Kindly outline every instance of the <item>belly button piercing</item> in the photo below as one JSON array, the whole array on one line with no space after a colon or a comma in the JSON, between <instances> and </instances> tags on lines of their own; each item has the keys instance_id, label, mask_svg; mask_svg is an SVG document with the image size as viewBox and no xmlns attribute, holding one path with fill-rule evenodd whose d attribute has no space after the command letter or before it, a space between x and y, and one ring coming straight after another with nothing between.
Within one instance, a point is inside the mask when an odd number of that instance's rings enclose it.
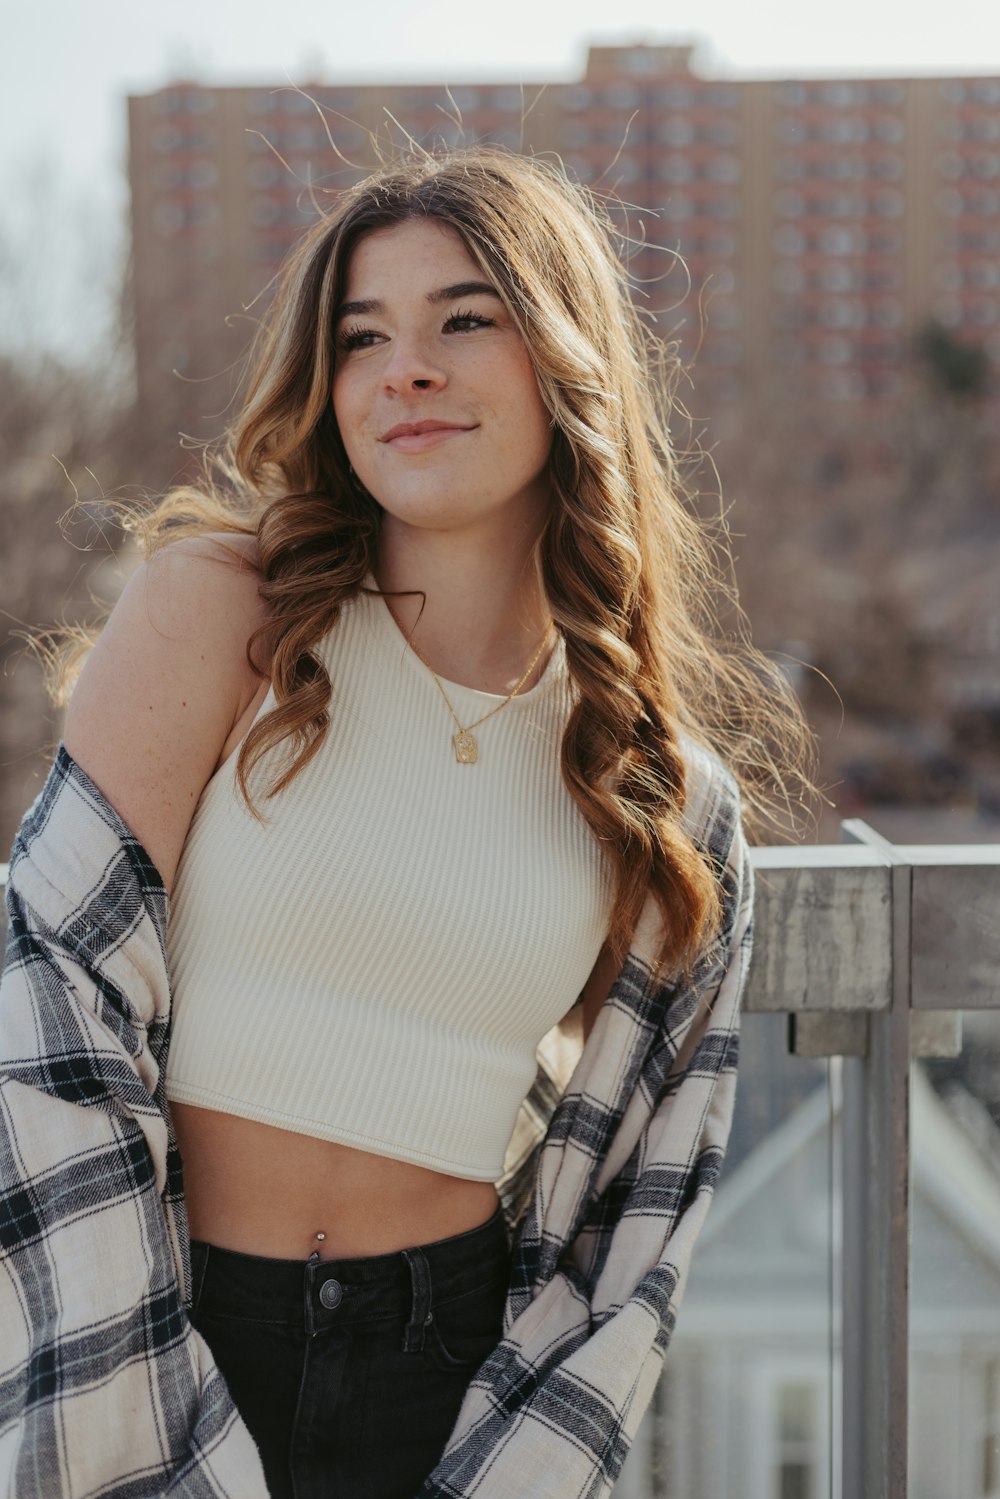
<instances>
[{"instance_id":1,"label":"belly button piercing","mask_svg":"<svg viewBox=\"0 0 1000 1499\"><path fill-rule=\"evenodd\" d=\"M324 1241L327 1235L323 1232L317 1232L315 1235L315 1239L319 1241Z\"/></svg>"}]
</instances>

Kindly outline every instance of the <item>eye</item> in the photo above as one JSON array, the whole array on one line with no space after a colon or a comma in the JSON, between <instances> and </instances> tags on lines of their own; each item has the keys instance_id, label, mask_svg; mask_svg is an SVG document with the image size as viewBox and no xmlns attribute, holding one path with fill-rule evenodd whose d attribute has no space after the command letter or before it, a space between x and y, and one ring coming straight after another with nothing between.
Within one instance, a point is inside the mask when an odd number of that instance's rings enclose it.
<instances>
[{"instance_id":1,"label":"eye","mask_svg":"<svg viewBox=\"0 0 1000 1499\"><path fill-rule=\"evenodd\" d=\"M444 325L444 330L450 332L468 332L480 327L490 327L495 326L495 320L485 315L470 311L453 313L446 321Z\"/></svg>"},{"instance_id":2,"label":"eye","mask_svg":"<svg viewBox=\"0 0 1000 1499\"><path fill-rule=\"evenodd\" d=\"M371 347L373 341L383 336L373 329L360 327L346 327L339 331L336 341L338 349L344 352L350 352L357 349Z\"/></svg>"}]
</instances>

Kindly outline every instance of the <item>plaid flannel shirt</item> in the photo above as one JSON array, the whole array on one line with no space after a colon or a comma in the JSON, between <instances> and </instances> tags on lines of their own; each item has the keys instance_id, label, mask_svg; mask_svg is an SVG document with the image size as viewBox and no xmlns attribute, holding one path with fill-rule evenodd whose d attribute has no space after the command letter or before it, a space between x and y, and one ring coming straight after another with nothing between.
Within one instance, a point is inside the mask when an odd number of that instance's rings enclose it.
<instances>
[{"instance_id":1,"label":"plaid flannel shirt","mask_svg":"<svg viewBox=\"0 0 1000 1499\"><path fill-rule=\"evenodd\" d=\"M16 838L9 877L7 958L0 995L0 1489L10 1499L130 1499L158 1495L267 1499L258 1453L205 1343L190 1322L190 1256L181 1164L164 1092L170 1014L165 945L168 899L145 850L62 747ZM498 1186L514 1251L502 1340L472 1380L447 1447L415 1499L602 1499L609 1494L655 1384L728 1138L735 1090L739 1007L751 946L753 891L735 783L717 760L691 745L686 826L719 875L725 914L719 940L685 984L653 984L650 963L659 929L656 907L648 901L632 947L583 1050L558 1027L539 1045L537 1078L521 1109Z\"/></svg>"}]
</instances>

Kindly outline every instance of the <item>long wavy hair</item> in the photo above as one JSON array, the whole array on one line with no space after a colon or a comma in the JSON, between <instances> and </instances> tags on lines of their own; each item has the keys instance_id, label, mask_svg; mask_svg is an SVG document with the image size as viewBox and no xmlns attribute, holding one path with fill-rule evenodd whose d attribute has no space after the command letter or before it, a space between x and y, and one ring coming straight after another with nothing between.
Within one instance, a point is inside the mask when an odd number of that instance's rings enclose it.
<instances>
[{"instance_id":1,"label":"long wavy hair","mask_svg":"<svg viewBox=\"0 0 1000 1499\"><path fill-rule=\"evenodd\" d=\"M616 886L608 943L623 958L649 891L662 912L661 968L676 972L691 965L716 930L720 908L718 876L684 831L685 775L682 733L717 752L739 781L749 833L804 805L811 788L812 739L779 668L753 648L735 601L723 531L706 528L683 491L667 431L676 361L636 314L610 216L586 189L572 184L555 165L498 149L478 147L415 155L387 166L340 194L290 254L252 349L243 411L205 465L204 481L168 493L143 524L148 551L180 536L221 530L255 537L268 620L247 648L266 656L277 705L251 727L239 750L235 774L252 811L260 770L270 773L264 797L279 794L318 750L336 706L336 691L314 648L377 563L381 508L351 475L333 412L334 323L353 246L371 231L424 217L452 227L500 295L524 338L553 427L549 474L553 506L532 558L551 613L563 637L576 699L560 746L562 779L611 862ZM738 622L724 633L718 623L722 608Z\"/></svg>"}]
</instances>

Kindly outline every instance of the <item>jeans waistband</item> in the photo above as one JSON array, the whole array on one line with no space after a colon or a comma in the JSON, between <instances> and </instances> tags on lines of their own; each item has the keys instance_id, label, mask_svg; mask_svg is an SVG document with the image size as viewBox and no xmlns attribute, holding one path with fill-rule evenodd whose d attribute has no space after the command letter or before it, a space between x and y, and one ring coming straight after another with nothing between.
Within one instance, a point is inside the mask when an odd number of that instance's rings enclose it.
<instances>
[{"instance_id":1,"label":"jeans waistband","mask_svg":"<svg viewBox=\"0 0 1000 1499\"><path fill-rule=\"evenodd\" d=\"M424 1326L430 1321L433 1306L492 1284L509 1275L510 1253L502 1211L499 1204L490 1219L477 1227L454 1236L386 1254L323 1260L316 1251L306 1260L291 1260L251 1255L192 1239L193 1293L199 1314L302 1325L311 1334L328 1326L408 1316L404 1348L421 1348Z\"/></svg>"}]
</instances>

